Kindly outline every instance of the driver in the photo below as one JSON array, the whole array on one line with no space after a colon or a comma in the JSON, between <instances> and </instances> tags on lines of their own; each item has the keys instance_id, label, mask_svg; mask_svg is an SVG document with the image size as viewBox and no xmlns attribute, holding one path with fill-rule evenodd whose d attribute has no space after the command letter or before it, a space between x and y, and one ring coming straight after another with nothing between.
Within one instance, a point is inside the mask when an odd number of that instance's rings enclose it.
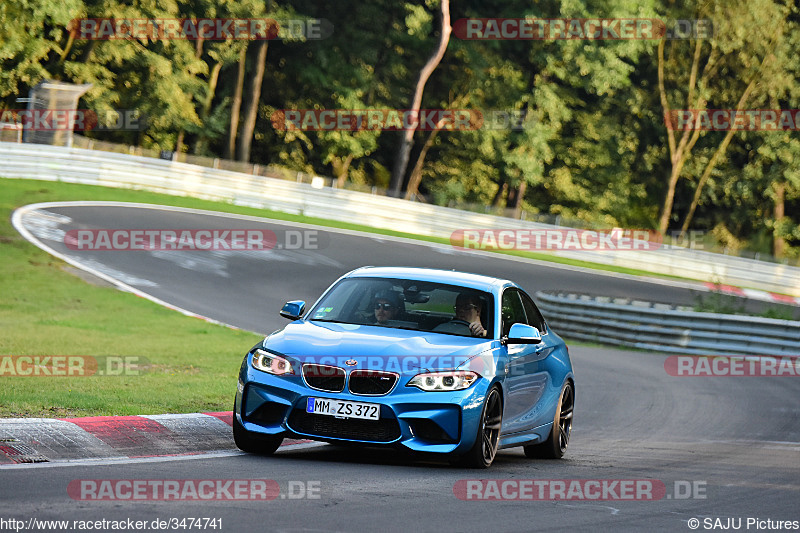
<instances>
[{"instance_id":1,"label":"driver","mask_svg":"<svg viewBox=\"0 0 800 533\"><path fill-rule=\"evenodd\" d=\"M481 322L480 314L481 308L481 300L479 296L473 293L463 292L457 296L455 304L455 319L464 321L469 324L469 328L473 336L484 337L488 334Z\"/></svg>"}]
</instances>

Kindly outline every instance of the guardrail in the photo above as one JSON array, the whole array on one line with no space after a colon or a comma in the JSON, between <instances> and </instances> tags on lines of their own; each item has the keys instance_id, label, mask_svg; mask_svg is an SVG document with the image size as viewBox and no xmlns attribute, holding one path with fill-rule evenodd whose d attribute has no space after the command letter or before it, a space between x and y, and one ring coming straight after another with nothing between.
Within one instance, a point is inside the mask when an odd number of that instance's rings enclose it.
<instances>
[{"instance_id":1,"label":"guardrail","mask_svg":"<svg viewBox=\"0 0 800 533\"><path fill-rule=\"evenodd\" d=\"M555 330L566 337L654 351L695 355L740 355L771 356L800 355L800 321L795 321L736 315L696 312L691 308L624 299L542 291L535 294L544 315Z\"/></svg>"},{"instance_id":2,"label":"guardrail","mask_svg":"<svg viewBox=\"0 0 800 533\"><path fill-rule=\"evenodd\" d=\"M341 221L447 239L458 229L497 229L518 230L551 229L555 226L419 203L361 192L329 188L316 188L308 184L133 155L54 146L0 142L0 173L5 176L148 190L170 194L230 202L239 205ZM776 264L671 246L664 246L656 250L618 251L548 251L552 255L585 261L743 287L748 287L800 297L800 267Z\"/></svg>"}]
</instances>

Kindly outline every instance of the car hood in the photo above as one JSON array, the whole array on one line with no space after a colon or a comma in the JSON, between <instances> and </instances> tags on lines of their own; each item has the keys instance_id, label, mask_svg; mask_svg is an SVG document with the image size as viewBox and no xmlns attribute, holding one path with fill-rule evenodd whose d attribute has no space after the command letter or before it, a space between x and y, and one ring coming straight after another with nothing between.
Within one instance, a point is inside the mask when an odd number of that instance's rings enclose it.
<instances>
[{"instance_id":1,"label":"car hood","mask_svg":"<svg viewBox=\"0 0 800 533\"><path fill-rule=\"evenodd\" d=\"M490 350L495 341L443 334L374 326L310 321L296 321L264 339L264 347L271 351L279 353L303 363L314 363L350 367L354 369L386 370L400 373L417 370L439 370L455 368L478 355Z\"/></svg>"}]
</instances>

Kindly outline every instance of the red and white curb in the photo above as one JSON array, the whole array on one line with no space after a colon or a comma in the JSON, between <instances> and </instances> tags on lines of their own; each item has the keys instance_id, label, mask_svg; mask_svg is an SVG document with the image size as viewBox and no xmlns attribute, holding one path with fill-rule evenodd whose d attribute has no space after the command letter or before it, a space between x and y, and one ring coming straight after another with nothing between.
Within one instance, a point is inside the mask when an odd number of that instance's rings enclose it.
<instances>
[{"instance_id":1,"label":"red and white curb","mask_svg":"<svg viewBox=\"0 0 800 533\"><path fill-rule=\"evenodd\" d=\"M135 459L219 455L221 451L233 456L238 453L231 434L232 411L200 413L128 416L111 416L53 419L43 418L22 418L0 419L0 470L16 465L32 463L61 463L106 460L116 461ZM300 447L313 441L286 439L281 447Z\"/></svg>"},{"instance_id":2,"label":"red and white curb","mask_svg":"<svg viewBox=\"0 0 800 533\"><path fill-rule=\"evenodd\" d=\"M755 289L741 288L733 286L710 283L705 283L704 286L713 292L718 292L735 296L788 305L795 305L800 306L800 297L797 297L760 290Z\"/></svg>"}]
</instances>

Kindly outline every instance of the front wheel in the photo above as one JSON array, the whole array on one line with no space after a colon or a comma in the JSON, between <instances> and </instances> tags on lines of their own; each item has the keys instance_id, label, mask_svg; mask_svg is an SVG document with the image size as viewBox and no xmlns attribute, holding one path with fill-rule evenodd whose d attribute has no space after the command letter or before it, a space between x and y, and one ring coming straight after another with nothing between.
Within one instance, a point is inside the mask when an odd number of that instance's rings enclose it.
<instances>
[{"instance_id":1,"label":"front wheel","mask_svg":"<svg viewBox=\"0 0 800 533\"><path fill-rule=\"evenodd\" d=\"M497 387L493 387L486 396L474 445L458 464L473 468L487 468L492 464L497 452L500 431L502 423L502 403L500 393Z\"/></svg>"},{"instance_id":2,"label":"front wheel","mask_svg":"<svg viewBox=\"0 0 800 533\"><path fill-rule=\"evenodd\" d=\"M271 455L278 449L282 442L283 438L272 436L255 434L246 430L238 420L234 410L232 423L233 435L236 446L244 452L265 455Z\"/></svg>"},{"instance_id":3,"label":"front wheel","mask_svg":"<svg viewBox=\"0 0 800 533\"><path fill-rule=\"evenodd\" d=\"M552 428L547 440L539 444L524 446L524 452L527 457L531 458L558 459L562 458L565 453L568 446L570 436L573 417L574 399L574 390L571 382L567 382L562 391L556 410Z\"/></svg>"}]
</instances>

